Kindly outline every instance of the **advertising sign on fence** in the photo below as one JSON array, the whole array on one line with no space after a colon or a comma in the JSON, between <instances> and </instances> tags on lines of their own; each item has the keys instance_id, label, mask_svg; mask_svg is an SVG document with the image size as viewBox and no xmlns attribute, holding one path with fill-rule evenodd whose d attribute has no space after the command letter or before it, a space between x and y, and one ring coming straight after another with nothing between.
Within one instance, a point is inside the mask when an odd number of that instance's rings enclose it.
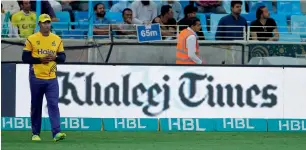
<instances>
[{"instance_id":1,"label":"advertising sign on fence","mask_svg":"<svg viewBox=\"0 0 306 150\"><path fill-rule=\"evenodd\" d=\"M61 129L63 130L88 131L101 131L102 129L102 119L100 118L60 118L61 125ZM31 118L29 117L2 117L1 120L1 130L31 130ZM48 118L42 118L42 121L41 130L45 130L49 131L51 130L50 119Z\"/></svg>"},{"instance_id":2,"label":"advertising sign on fence","mask_svg":"<svg viewBox=\"0 0 306 150\"><path fill-rule=\"evenodd\" d=\"M160 27L160 24L150 24L146 25L137 25L136 29L137 33L138 41L139 43L148 42L157 41L161 41L162 39Z\"/></svg>"},{"instance_id":3,"label":"advertising sign on fence","mask_svg":"<svg viewBox=\"0 0 306 150\"><path fill-rule=\"evenodd\" d=\"M210 67L166 66L110 66L92 65L88 66L84 65L58 65L58 79L60 91L59 105L61 112L61 117L128 118L273 118L277 119L290 118L306 118L306 113L303 113L306 105L304 88L305 82L306 70L297 68L272 68L240 67ZM17 65L16 72L16 117L29 117L30 113L30 93L28 77L28 65ZM48 117L46 102L44 99L44 107L43 116ZM250 124L254 124L251 120Z\"/></svg>"}]
</instances>

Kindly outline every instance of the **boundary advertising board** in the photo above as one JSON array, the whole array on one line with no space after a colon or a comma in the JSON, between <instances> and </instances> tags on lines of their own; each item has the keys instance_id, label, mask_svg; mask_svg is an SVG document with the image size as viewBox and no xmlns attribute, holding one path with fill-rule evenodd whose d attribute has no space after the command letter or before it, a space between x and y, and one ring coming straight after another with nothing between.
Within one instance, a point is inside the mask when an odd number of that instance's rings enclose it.
<instances>
[{"instance_id":1,"label":"boundary advertising board","mask_svg":"<svg viewBox=\"0 0 306 150\"><path fill-rule=\"evenodd\" d=\"M61 112L61 117L100 118L193 118L231 118L276 119L306 119L306 113L304 110L306 105L304 87L306 84L306 69L302 68L289 68L233 67L159 66L143 66L77 65L58 65L58 78L60 90L60 98L59 105ZM16 70L16 117L29 117L30 113L30 94L28 78L28 65L18 64ZM45 98L43 116L48 117Z\"/></svg>"},{"instance_id":2,"label":"boundary advertising board","mask_svg":"<svg viewBox=\"0 0 306 150\"><path fill-rule=\"evenodd\" d=\"M227 132L231 131L240 132L306 132L306 119L258 119L236 118L220 118L216 119L190 118L159 118L161 119L153 118L83 118L73 118L65 117L61 119L61 129L67 131L67 130L72 131L145 131L178 132L182 131L197 132ZM31 121L29 117L1 117L1 130L31 130ZM49 118L43 118L42 123L41 129L49 132L51 128Z\"/></svg>"},{"instance_id":3,"label":"boundary advertising board","mask_svg":"<svg viewBox=\"0 0 306 150\"><path fill-rule=\"evenodd\" d=\"M16 92L15 94L16 86L16 64L6 63L8 64L1 64L1 105L1 117L5 116L6 117L14 117L15 115L15 98Z\"/></svg>"}]
</instances>

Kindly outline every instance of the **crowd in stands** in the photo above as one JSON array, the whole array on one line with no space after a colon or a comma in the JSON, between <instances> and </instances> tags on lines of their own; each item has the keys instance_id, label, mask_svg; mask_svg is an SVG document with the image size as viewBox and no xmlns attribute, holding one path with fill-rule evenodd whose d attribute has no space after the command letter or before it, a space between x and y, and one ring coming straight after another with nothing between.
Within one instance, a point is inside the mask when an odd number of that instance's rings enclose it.
<instances>
[{"instance_id":1,"label":"crowd in stands","mask_svg":"<svg viewBox=\"0 0 306 150\"><path fill-rule=\"evenodd\" d=\"M143 24L159 23L161 26L161 32L164 40L176 39L177 31L181 31L187 27L188 22L188 18L197 17L201 20L202 28L197 34L200 40L204 40L209 36L204 32L212 28L216 28L216 32L213 36L215 40L243 40L247 37L245 33L250 25L250 40L273 41L278 41L280 35L278 30L278 26L275 20L270 17L271 9L262 5L257 7L254 13L255 19L251 20L242 15L242 10L246 10L246 13L250 12L248 5L253 5L259 1L229 1L230 9L229 13L224 6L225 0L192 0L188 1L170 0L159 1L155 0L114 0L112 1L94 1L93 30L93 34L97 36L108 36L111 28L119 38L135 38L136 34L136 24ZM36 24L36 1L24 0L16 1L1 1L2 17L2 27L8 30L2 30L2 38L6 32L8 37L16 37L25 38L35 32ZM79 22L75 16L75 11L84 12L88 11L88 1L60 0L50 0L46 1L41 1L41 13L45 13L50 15L53 22L62 22L56 15L57 12L65 11L69 13L69 20L72 22ZM210 19L210 14L227 14L220 18L217 26L210 25L206 18ZM107 17L107 13L120 13L121 18L121 22L117 22L113 26L113 18ZM204 14L205 18L201 18L200 13ZM75 29L75 26L71 26L71 30ZM272 7L277 10L276 4ZM4 21L8 24L3 24Z\"/></svg>"}]
</instances>

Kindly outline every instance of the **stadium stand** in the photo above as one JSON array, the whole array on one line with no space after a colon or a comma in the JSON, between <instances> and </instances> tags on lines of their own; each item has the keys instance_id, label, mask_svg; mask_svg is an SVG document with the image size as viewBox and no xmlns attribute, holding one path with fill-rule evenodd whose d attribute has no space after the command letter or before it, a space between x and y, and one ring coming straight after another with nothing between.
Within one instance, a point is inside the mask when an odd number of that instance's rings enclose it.
<instances>
[{"instance_id":1,"label":"stadium stand","mask_svg":"<svg viewBox=\"0 0 306 150\"><path fill-rule=\"evenodd\" d=\"M256 10L261 6L266 6L270 12L274 12L273 7L272 1L262 1L260 2L250 1L248 7L249 5L249 13L256 13Z\"/></svg>"},{"instance_id":2,"label":"stadium stand","mask_svg":"<svg viewBox=\"0 0 306 150\"><path fill-rule=\"evenodd\" d=\"M122 13L114 12L107 12L106 14L106 18L112 18L110 19L112 24L119 24L123 22Z\"/></svg>"},{"instance_id":3,"label":"stadium stand","mask_svg":"<svg viewBox=\"0 0 306 150\"><path fill-rule=\"evenodd\" d=\"M211 14L210 23L210 28L211 26L210 30L211 28L209 35L210 35L210 39L214 39L213 40L215 39L215 35L217 30L218 24L221 18L227 15L225 14Z\"/></svg>"},{"instance_id":4,"label":"stadium stand","mask_svg":"<svg viewBox=\"0 0 306 150\"><path fill-rule=\"evenodd\" d=\"M242 0L243 3L241 15L246 19L250 26L250 22L256 19L256 12L257 8L263 5L267 7L271 14L271 18L273 18L277 23L278 29L281 35L280 40L288 41L292 41L289 37L297 37L297 35L291 33L292 25L297 26L295 22L291 21L293 17L295 19L300 17L297 16L304 16L302 13L300 1L277 1L274 4L273 1L250 1ZM73 10L73 14L76 22L71 22L70 16L68 11L64 11L56 12L56 17L60 20L57 22L53 22L52 28L55 32L62 36L70 33L79 33L92 34L87 32L92 23L90 21L90 17L95 18L94 12L89 16L87 11ZM213 36L216 31L216 26L221 17L226 15L225 14L197 13L197 15L200 19L202 24L203 31L207 38L207 40L214 40ZM112 24L119 24L123 22L122 15L121 13L115 13L107 11L114 5L119 2L118 0L111 1L93 1L90 7L92 7L96 4L100 3L104 4L106 11L106 18L110 19ZM228 14L232 12L231 11L230 0L224 0L222 4ZM190 3L190 1L184 0L179 0L183 8L190 4L196 4L194 3ZM8 25L4 25L10 21L6 18L2 24L4 28L3 33L9 32L5 28L8 28ZM151 1L158 4L161 1L157 0ZM276 12L275 13L273 7L275 7ZM74 27L76 30L71 31ZM76 37L68 37L73 38L79 39ZM299 41L299 38L294 40ZM77 30L82 32L74 31ZM294 17L290 16L294 15Z\"/></svg>"},{"instance_id":5,"label":"stadium stand","mask_svg":"<svg viewBox=\"0 0 306 150\"><path fill-rule=\"evenodd\" d=\"M60 12L55 12L56 16L59 20L58 22L53 22L53 28L59 30L71 30L71 27L70 22L71 22L69 13L67 11L64 11Z\"/></svg>"},{"instance_id":6,"label":"stadium stand","mask_svg":"<svg viewBox=\"0 0 306 150\"><path fill-rule=\"evenodd\" d=\"M292 15L301 15L301 8L300 1L277 1L277 12L281 14L286 14L289 18Z\"/></svg>"},{"instance_id":7,"label":"stadium stand","mask_svg":"<svg viewBox=\"0 0 306 150\"><path fill-rule=\"evenodd\" d=\"M97 36L93 34L93 26L96 14L93 8L96 4L100 3L104 4L105 10L106 11L105 16L111 23L109 26L109 30L113 30L107 34L109 35L103 35L103 38L98 38L104 40L109 39L112 37L116 40L121 40L129 36L122 36L124 37L114 36L121 33L113 31L118 30L118 26L124 22L121 12L109 12L109 11L113 5L118 3L120 0L106 1L94 1L82 2L89 6L87 10L86 7L81 9L74 6L72 12L64 11L57 11L55 12L58 22L52 22L52 31L64 39L75 39L73 40L91 39ZM247 20L248 26L245 33L246 37L250 37L250 22L256 20L256 10L261 6L266 6L270 13L270 17L275 20L280 37L279 38L279 42L300 42L305 40L305 14L302 13L306 11L301 1L285 1L281 0L261 1L254 1L242 0L241 16ZM231 0L222 0L222 6L226 9L226 14L203 13L197 12L196 16L201 20L202 30L206 40L201 40L203 43L215 41L215 37L219 20L226 15L231 13ZM2 10L2 17L6 17L2 21L2 38L11 38L12 33L9 16L13 14L8 10ZM188 5L196 5L193 1L183 0L178 0L184 9ZM151 0L152 3L160 4L160 0ZM135 41L137 35L133 34L134 38L131 39ZM249 38L247 38L242 41L249 42ZM41 9L41 7L36 7L36 9ZM75 18L73 23L71 18ZM176 38L172 38L174 43ZM0 2L5 4L5 1ZM177 29L177 34L179 31L177 27ZM40 10L35 12L41 12ZM73 17L69 16L73 14ZM156 16L151 17L155 18Z\"/></svg>"}]
</instances>

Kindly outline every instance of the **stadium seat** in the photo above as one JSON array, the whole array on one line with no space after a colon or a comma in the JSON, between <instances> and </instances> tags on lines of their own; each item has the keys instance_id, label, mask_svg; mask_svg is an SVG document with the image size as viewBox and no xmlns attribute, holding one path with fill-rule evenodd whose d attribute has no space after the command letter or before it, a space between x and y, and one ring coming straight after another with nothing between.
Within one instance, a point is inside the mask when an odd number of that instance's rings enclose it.
<instances>
[{"instance_id":1,"label":"stadium seat","mask_svg":"<svg viewBox=\"0 0 306 150\"><path fill-rule=\"evenodd\" d=\"M229 0L225 0L225 2L224 0L222 4L227 13L230 14L231 12L231 1ZM245 7L246 9L245 4L245 0L242 0L242 9L241 13L246 13Z\"/></svg>"},{"instance_id":2,"label":"stadium seat","mask_svg":"<svg viewBox=\"0 0 306 150\"><path fill-rule=\"evenodd\" d=\"M293 15L301 15L301 8L300 1L282 1L278 0L277 3L277 13L279 14L283 14L287 15L287 16L290 20L290 16Z\"/></svg>"},{"instance_id":3,"label":"stadium seat","mask_svg":"<svg viewBox=\"0 0 306 150\"><path fill-rule=\"evenodd\" d=\"M287 19L285 14L271 14L270 17L274 19L277 25L277 27L279 34L280 38L279 41L286 41L290 42L295 41L297 40L297 36L293 35L290 32L289 34Z\"/></svg>"},{"instance_id":4,"label":"stadium seat","mask_svg":"<svg viewBox=\"0 0 306 150\"><path fill-rule=\"evenodd\" d=\"M116 24L121 23L123 22L122 13L114 12L107 12L105 17L109 19L110 20L112 24Z\"/></svg>"},{"instance_id":5,"label":"stadium seat","mask_svg":"<svg viewBox=\"0 0 306 150\"><path fill-rule=\"evenodd\" d=\"M300 36L296 34L286 33L280 33L280 36L279 41L286 42L301 42L301 37Z\"/></svg>"},{"instance_id":6,"label":"stadium seat","mask_svg":"<svg viewBox=\"0 0 306 150\"><path fill-rule=\"evenodd\" d=\"M80 22L87 21L88 21L88 11L74 11L75 20L78 21L82 21Z\"/></svg>"},{"instance_id":7,"label":"stadium seat","mask_svg":"<svg viewBox=\"0 0 306 150\"><path fill-rule=\"evenodd\" d=\"M256 14L252 13L248 13L244 14L241 14L241 16L245 18L247 21L247 22L249 26L251 22L255 20L256 20Z\"/></svg>"},{"instance_id":8,"label":"stadium seat","mask_svg":"<svg viewBox=\"0 0 306 150\"><path fill-rule=\"evenodd\" d=\"M250 1L248 7L249 5L249 13L254 13L256 14L257 9L262 6L266 6L272 15L273 12L274 14L273 8L272 1L260 1L256 2L254 1Z\"/></svg>"},{"instance_id":9,"label":"stadium seat","mask_svg":"<svg viewBox=\"0 0 306 150\"><path fill-rule=\"evenodd\" d=\"M189 5L190 1L188 0L179 0L180 3L183 9L187 6ZM196 5L195 2L194 5Z\"/></svg>"},{"instance_id":10,"label":"stadium seat","mask_svg":"<svg viewBox=\"0 0 306 150\"><path fill-rule=\"evenodd\" d=\"M89 28L88 25L89 27L88 22L88 12L86 11L74 11L75 21L76 23L80 23L74 26L76 27L74 28L79 29L87 29ZM81 22L82 24L81 26L80 24Z\"/></svg>"},{"instance_id":11,"label":"stadium seat","mask_svg":"<svg viewBox=\"0 0 306 150\"><path fill-rule=\"evenodd\" d=\"M56 16L59 20L58 22L52 22L52 26L55 31L62 30L62 29L69 30L71 29L70 20L71 22L69 12L67 11L63 11L61 12L55 12Z\"/></svg>"},{"instance_id":12,"label":"stadium seat","mask_svg":"<svg viewBox=\"0 0 306 150\"><path fill-rule=\"evenodd\" d=\"M208 36L209 34L207 28L207 23L206 19L207 21L206 14L202 13L198 13L197 12L196 17L200 19L202 30L204 34L205 38L209 40L210 38Z\"/></svg>"},{"instance_id":13,"label":"stadium seat","mask_svg":"<svg viewBox=\"0 0 306 150\"><path fill-rule=\"evenodd\" d=\"M209 38L215 39L215 35L219 22L221 18L227 15L228 14L211 14L210 21L210 31L209 35L212 36Z\"/></svg>"},{"instance_id":14,"label":"stadium seat","mask_svg":"<svg viewBox=\"0 0 306 150\"><path fill-rule=\"evenodd\" d=\"M298 35L302 38L306 38L306 15L292 15L291 18L291 32L294 32L292 33Z\"/></svg>"},{"instance_id":15,"label":"stadium seat","mask_svg":"<svg viewBox=\"0 0 306 150\"><path fill-rule=\"evenodd\" d=\"M83 31L71 30L64 30L63 32L62 30L61 37L64 39L82 39L86 38L85 33Z\"/></svg>"},{"instance_id":16,"label":"stadium seat","mask_svg":"<svg viewBox=\"0 0 306 150\"><path fill-rule=\"evenodd\" d=\"M288 25L286 17L286 15L282 14L271 14L270 17L274 19L277 25L278 30L281 34L281 32L284 33L288 33Z\"/></svg>"}]
</instances>

